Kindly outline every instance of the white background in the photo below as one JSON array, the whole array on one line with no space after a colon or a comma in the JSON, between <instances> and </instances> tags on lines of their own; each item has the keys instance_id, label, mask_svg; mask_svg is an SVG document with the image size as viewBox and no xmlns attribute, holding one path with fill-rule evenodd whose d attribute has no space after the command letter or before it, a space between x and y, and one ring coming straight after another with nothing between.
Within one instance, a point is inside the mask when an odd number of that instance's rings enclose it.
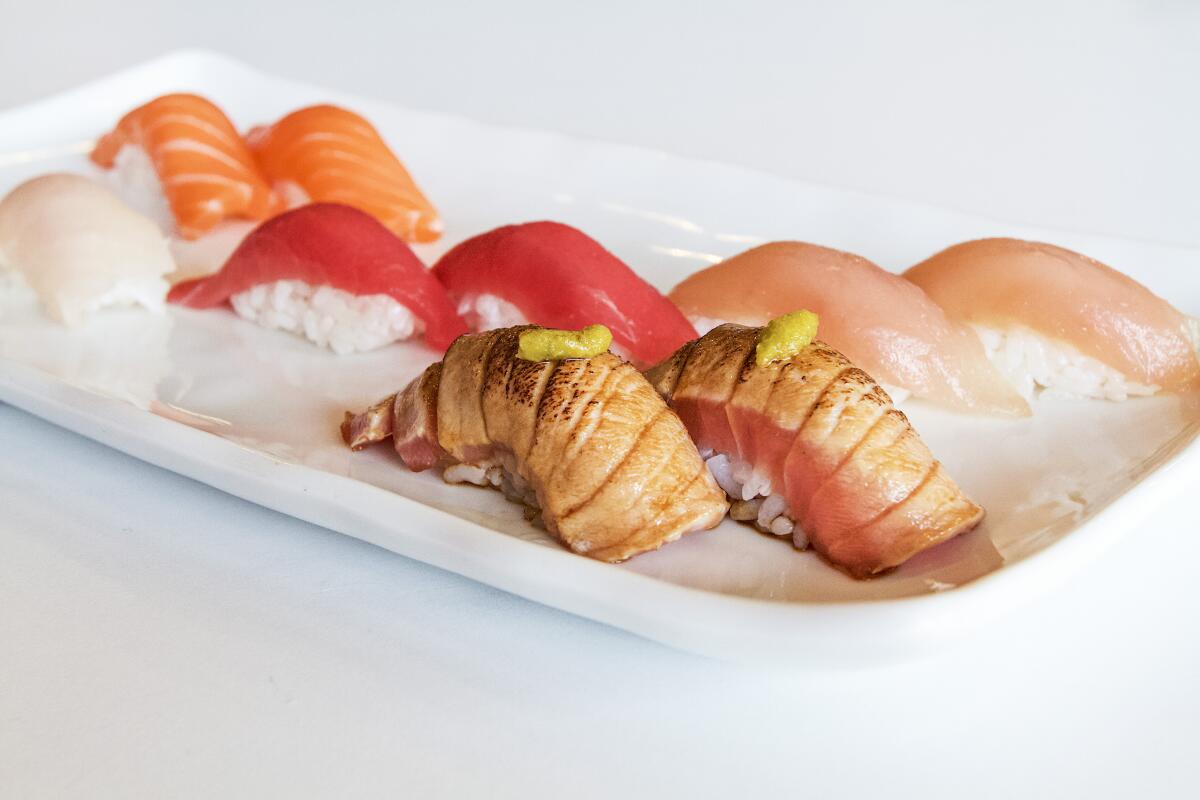
<instances>
[{"instance_id":1,"label":"white background","mask_svg":"<svg viewBox=\"0 0 1200 800\"><path fill-rule=\"evenodd\" d=\"M1192 761L1200 745L1200 604L1192 566L1200 562L1200 525L1192 508L1147 515L1143 529L1057 593L929 661L863 672L760 672L698 659L518 599L222 495L0 406L0 797L41 796L739 796L776 791L819 797L1195 796ZM274 72L417 107L643 145L1044 225L1200 245L1200 5L1177 2L1059 4L841 4L834 8L739 3L710 11L697 2L452 4L223 2L171 9L161 2L34 4L0 0L0 107L16 105L183 45L217 48Z\"/></svg>"}]
</instances>

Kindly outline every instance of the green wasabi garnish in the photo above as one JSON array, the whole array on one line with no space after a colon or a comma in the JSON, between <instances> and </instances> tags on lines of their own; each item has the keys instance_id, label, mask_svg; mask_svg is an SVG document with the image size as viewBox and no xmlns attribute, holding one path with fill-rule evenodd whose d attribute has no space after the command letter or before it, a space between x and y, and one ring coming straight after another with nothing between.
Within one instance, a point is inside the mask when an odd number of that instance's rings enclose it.
<instances>
[{"instance_id":1,"label":"green wasabi garnish","mask_svg":"<svg viewBox=\"0 0 1200 800\"><path fill-rule=\"evenodd\" d=\"M770 321L761 333L755 351L756 366L765 366L771 363L792 358L811 343L815 339L819 322L819 316L811 311L801 310L778 317Z\"/></svg>"},{"instance_id":2,"label":"green wasabi garnish","mask_svg":"<svg viewBox=\"0 0 1200 800\"><path fill-rule=\"evenodd\" d=\"M537 329L524 332L519 337L518 357L524 360L537 362L575 358L591 358L607 351L612 341L612 335L608 328L599 324L592 324L579 331L548 329Z\"/></svg>"}]
</instances>

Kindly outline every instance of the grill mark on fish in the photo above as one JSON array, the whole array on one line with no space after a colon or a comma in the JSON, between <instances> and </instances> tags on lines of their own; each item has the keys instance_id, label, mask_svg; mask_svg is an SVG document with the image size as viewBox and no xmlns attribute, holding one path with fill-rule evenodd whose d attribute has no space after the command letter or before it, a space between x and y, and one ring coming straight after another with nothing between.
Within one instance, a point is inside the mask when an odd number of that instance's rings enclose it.
<instances>
[{"instance_id":1,"label":"grill mark on fish","mask_svg":"<svg viewBox=\"0 0 1200 800\"><path fill-rule=\"evenodd\" d=\"M642 426L625 452L604 478L587 497L570 507L560 515L560 520L568 519L577 512L591 503L603 490L609 486L613 478L617 475L633 454L637 452L647 432L651 430L660 417L665 413L672 413L665 406L655 412L652 418ZM646 483L653 483L649 479Z\"/></svg>"},{"instance_id":2,"label":"grill mark on fish","mask_svg":"<svg viewBox=\"0 0 1200 800\"><path fill-rule=\"evenodd\" d=\"M808 406L803 421L789 429L792 434L778 466L779 470L784 470L788 456L798 437L801 430L812 416L819 402L845 371L853 366L842 355L822 342L816 340L803 355L816 356L817 375L828 376L828 380ZM771 414L779 387L793 382L792 373L800 369L796 357L789 360L779 372L771 386L768 396L768 402L763 405L762 414L768 419L773 419ZM797 376L800 383L806 384L813 380L813 376L802 373ZM831 362L840 366L835 370L823 370L824 362ZM774 482L785 485L784 474L771 477ZM786 429L780 424L779 430Z\"/></svg>"},{"instance_id":3,"label":"grill mark on fish","mask_svg":"<svg viewBox=\"0 0 1200 800\"><path fill-rule=\"evenodd\" d=\"M784 484L794 513L803 526L808 524L809 504L822 485L827 482L836 470L831 471L820 477L821 483L808 487L810 491L793 493L787 477L792 471L787 467L793 457L802 457L796 447L813 448L824 448L841 426L844 413L863 399L866 393L857 393L864 387L873 387L876 383L864 372L852 365L842 369L832 381L825 387L803 423L799 426L788 453L784 460ZM819 418L825 429L824 434L817 438L817 431L809 431ZM834 389L843 389L846 395L842 398L834 394ZM816 470L810 469L808 474L813 474Z\"/></svg>"},{"instance_id":4,"label":"grill mark on fish","mask_svg":"<svg viewBox=\"0 0 1200 800\"><path fill-rule=\"evenodd\" d=\"M764 367L758 367L757 362L757 341L748 350L745 358L740 369L734 385L734 394L737 390L737 387L748 381L753 372ZM769 369L776 368L774 363L770 363L765 368Z\"/></svg>"},{"instance_id":5,"label":"grill mark on fish","mask_svg":"<svg viewBox=\"0 0 1200 800\"><path fill-rule=\"evenodd\" d=\"M940 462L935 459L931 461L922 478L904 498L893 504L866 522L851 529L849 533L851 534L868 529L887 516L901 508L920 492L934 477L941 467Z\"/></svg>"},{"instance_id":6,"label":"grill mark on fish","mask_svg":"<svg viewBox=\"0 0 1200 800\"><path fill-rule=\"evenodd\" d=\"M498 390L504 392L507 386L508 373L511 369L518 334L513 334L510 328L501 331L494 337L492 345L484 357L480 387L480 410L485 438L489 441L493 440L486 399L490 389L497 386L503 387ZM503 365L505 372L503 378L497 379L493 368L498 354L506 355Z\"/></svg>"},{"instance_id":7,"label":"grill mark on fish","mask_svg":"<svg viewBox=\"0 0 1200 800\"><path fill-rule=\"evenodd\" d=\"M754 356L753 342L747 343L740 334L751 329L741 326L727 323L714 329L707 336L717 335L710 341L710 348L704 351L705 355L716 356L708 363L699 363L692 357L702 352L700 347L695 347L680 375L676 388L687 382L688 395L698 395L692 386L705 386L705 377L726 374L734 360L740 358L728 387L725 396L720 398L715 395L703 397L718 402L728 402L737 384L737 378L745 366ZM738 350L748 344L747 350L739 355ZM699 375L695 374L699 371L703 372Z\"/></svg>"},{"instance_id":8,"label":"grill mark on fish","mask_svg":"<svg viewBox=\"0 0 1200 800\"><path fill-rule=\"evenodd\" d=\"M744 355L741 366L738 372L738 379L735 381L733 389L730 394L731 397L734 390L736 392L736 386L743 380L742 376L753 367L756 357L756 352L755 343L752 342Z\"/></svg>"},{"instance_id":9,"label":"grill mark on fish","mask_svg":"<svg viewBox=\"0 0 1200 800\"><path fill-rule=\"evenodd\" d=\"M400 457L411 469L497 459L502 467L526 479L535 496L546 529L578 553L616 562L719 523L729 506L677 417L636 369L611 354L552 362L523 362L515 356L520 327L498 332L459 337L443 361L429 368L445 371L432 402L418 409L412 402L426 395L405 389L393 403L394 426L405 425L406 434L418 447ZM427 431L455 447L453 452L432 451L416 436ZM437 431L439 414L449 430ZM530 444L527 458L516 454ZM473 418L476 405L483 419ZM413 415L424 408L426 416Z\"/></svg>"},{"instance_id":10,"label":"grill mark on fish","mask_svg":"<svg viewBox=\"0 0 1200 800\"><path fill-rule=\"evenodd\" d=\"M881 409L873 422L867 428L853 446L845 453L843 457L829 474L824 482L814 491L814 495L845 466L850 462L869 438L871 434L882 422L892 408L890 401L886 401L886 393L876 384L870 391L863 395L861 402L874 402Z\"/></svg>"},{"instance_id":11,"label":"grill mark on fish","mask_svg":"<svg viewBox=\"0 0 1200 800\"><path fill-rule=\"evenodd\" d=\"M492 354L501 338L499 335L491 335L487 341L486 346L481 358L478 376L478 389L475 400L480 421L480 425L483 430L485 440L490 441L490 437L487 434L487 419L484 411L483 396L487 374L487 370Z\"/></svg>"},{"instance_id":12,"label":"grill mark on fish","mask_svg":"<svg viewBox=\"0 0 1200 800\"><path fill-rule=\"evenodd\" d=\"M834 386L838 384L842 377L856 368L849 366L841 368L821 391L816 400L810 408L807 415L804 420L796 429L796 433L797 437L805 430L820 409Z\"/></svg>"},{"instance_id":13,"label":"grill mark on fish","mask_svg":"<svg viewBox=\"0 0 1200 800\"><path fill-rule=\"evenodd\" d=\"M489 332L475 337L460 336L450 347L443 361L443 374L438 398L439 444L453 457L464 463L475 463L482 436L483 418L481 385L483 380L482 365L496 342L497 332Z\"/></svg>"},{"instance_id":14,"label":"grill mark on fish","mask_svg":"<svg viewBox=\"0 0 1200 800\"><path fill-rule=\"evenodd\" d=\"M610 387L615 378L618 382L618 389L629 373L622 371L620 366L609 369L600 385L590 392L590 396L575 417L565 440L563 452L546 479L547 483L556 480L562 471L570 468L576 459L580 457L586 444L603 420L603 413L610 399L619 395ZM583 424L586 416L589 422L587 430L583 430ZM581 394L578 387L581 381L576 386L576 391L573 399ZM589 416L588 409L594 409Z\"/></svg>"},{"instance_id":15,"label":"grill mark on fish","mask_svg":"<svg viewBox=\"0 0 1200 800\"><path fill-rule=\"evenodd\" d=\"M790 359L782 365L773 379L759 411L764 412L771 407L771 404L780 385L784 383L793 367L794 360ZM806 376L801 375L800 378L802 382L806 380Z\"/></svg>"},{"instance_id":16,"label":"grill mark on fish","mask_svg":"<svg viewBox=\"0 0 1200 800\"><path fill-rule=\"evenodd\" d=\"M925 547L968 529L979 520L978 507L965 497L922 442L909 421L875 380L823 342L816 341L795 357L779 366L757 367L747 336L758 331L728 324L691 343L652 371L663 394L672 402L688 403L687 420L696 414L694 434L702 445L725 452L723 423L729 425L734 453L768 471L776 492L787 496L797 528L806 531L817 550L841 569L858 576L897 565ZM729 374L739 351L745 355L736 374ZM728 397L721 396L727 380L732 383ZM758 425L774 426L767 432L759 431Z\"/></svg>"},{"instance_id":17,"label":"grill mark on fish","mask_svg":"<svg viewBox=\"0 0 1200 800\"><path fill-rule=\"evenodd\" d=\"M695 476L686 484L681 492L666 498L661 498L662 502L656 503L653 516L645 526L633 529L622 539L609 543L603 547L601 551L619 548L644 535L647 529L651 530L661 527L665 511L674 508L690 494L691 488L701 473L697 472ZM639 434L639 443L629 451L625 459L611 471L609 479L588 498L569 513L584 509L588 505L618 476L628 457L636 453L640 446L641 439L658 421L664 413L670 414L669 409L663 408ZM654 486L661 476L664 470L674 462L680 450L691 442L686 437L680 437L674 446L660 461L651 475L645 479L644 485ZM706 466L701 461L701 470L707 470ZM667 541L673 541L677 535Z\"/></svg>"},{"instance_id":18,"label":"grill mark on fish","mask_svg":"<svg viewBox=\"0 0 1200 800\"><path fill-rule=\"evenodd\" d=\"M552 396L550 389L557 377L560 368L563 362L559 361L553 361L544 384L542 392L538 399L533 422L533 432L528 456L535 449L541 437L543 422L546 416L545 405Z\"/></svg>"},{"instance_id":19,"label":"grill mark on fish","mask_svg":"<svg viewBox=\"0 0 1200 800\"><path fill-rule=\"evenodd\" d=\"M509 402L521 407L534 409L529 435L525 438L528 444L519 453L514 446L514 454L521 464L528 457L535 443L537 416L537 410L550 379L554 373L557 364L546 364L539 362L528 362L514 358L505 390Z\"/></svg>"},{"instance_id":20,"label":"grill mark on fish","mask_svg":"<svg viewBox=\"0 0 1200 800\"><path fill-rule=\"evenodd\" d=\"M699 339L688 342L687 351L683 359L675 373L671 388L672 396L677 389L680 381L691 360L697 349Z\"/></svg>"},{"instance_id":21,"label":"grill mark on fish","mask_svg":"<svg viewBox=\"0 0 1200 800\"><path fill-rule=\"evenodd\" d=\"M687 343L681 349L684 355L680 358L679 351L666 361L668 374L671 379L669 388L665 387L660 392L668 402L671 400L688 365L699 341L698 339ZM672 364L678 359L679 364Z\"/></svg>"}]
</instances>

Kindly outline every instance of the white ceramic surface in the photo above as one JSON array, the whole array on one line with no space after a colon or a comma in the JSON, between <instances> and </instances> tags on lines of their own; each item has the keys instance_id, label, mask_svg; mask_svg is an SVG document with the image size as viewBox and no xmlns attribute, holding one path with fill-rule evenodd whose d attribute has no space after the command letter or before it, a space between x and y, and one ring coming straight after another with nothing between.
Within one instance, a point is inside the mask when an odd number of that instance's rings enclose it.
<instances>
[{"instance_id":1,"label":"white ceramic surface","mask_svg":"<svg viewBox=\"0 0 1200 800\"><path fill-rule=\"evenodd\" d=\"M241 496L560 608L611 623L689 650L741 660L876 661L913 653L984 621L1063 577L1131 527L1142 505L1170 500L1199 475L1196 398L1160 398L1121 404L1043 401L1032 421L1012 422L953 416L914 402L905 407L935 451L990 513L983 528L876 581L854 582L807 556L731 523L616 568L568 555L524 524L518 511L494 494L453 487L399 470L385 449L352 456L340 446L335 427L343 408L359 407L399 386L433 356L416 344L342 360L285 335L262 331L223 312L174 312L164 319L133 312L108 314L84 330L69 333L45 321L27 297L9 293L0 314L0 397L98 440ZM182 87L204 92L226 107L241 126L273 118L290 107L318 100L341 100L366 112L392 141L448 218L446 240L421 252L428 258L463 237L504 222L553 216L586 229L664 288L692 269L765 239L804 238L856 251L898 269L952 241L997 233L1047 239L1088 252L1128 271L1190 313L1200 313L1194 250L1017 228L949 212L789 182L742 170L637 150L405 111L259 75L225 59L187 52L4 115L0 122L0 189L48 169L86 170L86 142L124 110L157 93Z\"/></svg>"}]
</instances>

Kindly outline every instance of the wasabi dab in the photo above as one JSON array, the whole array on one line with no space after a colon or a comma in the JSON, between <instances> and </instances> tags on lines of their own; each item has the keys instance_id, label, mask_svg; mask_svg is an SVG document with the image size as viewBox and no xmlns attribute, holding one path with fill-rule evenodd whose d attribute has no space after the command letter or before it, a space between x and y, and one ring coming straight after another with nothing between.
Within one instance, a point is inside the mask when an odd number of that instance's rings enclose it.
<instances>
[{"instance_id":1,"label":"wasabi dab","mask_svg":"<svg viewBox=\"0 0 1200 800\"><path fill-rule=\"evenodd\" d=\"M818 315L808 310L800 310L776 318L770 321L763 330L755 349L756 365L764 366L777 361L790 359L814 341L818 329L819 319Z\"/></svg>"},{"instance_id":2,"label":"wasabi dab","mask_svg":"<svg viewBox=\"0 0 1200 800\"><path fill-rule=\"evenodd\" d=\"M612 343L612 334L605 325L594 324L585 327L579 331L548 329L534 329L521 334L519 340L518 358L536 362L578 358L591 358L607 351Z\"/></svg>"}]
</instances>

